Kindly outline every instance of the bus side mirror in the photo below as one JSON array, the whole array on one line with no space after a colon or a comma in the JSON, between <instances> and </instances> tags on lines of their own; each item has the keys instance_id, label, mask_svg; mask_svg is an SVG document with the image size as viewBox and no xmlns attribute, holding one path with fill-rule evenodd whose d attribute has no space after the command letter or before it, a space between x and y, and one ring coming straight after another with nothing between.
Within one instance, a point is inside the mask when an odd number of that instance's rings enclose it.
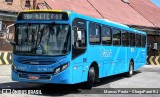
<instances>
[{"instance_id":1,"label":"bus side mirror","mask_svg":"<svg viewBox=\"0 0 160 97\"><path fill-rule=\"evenodd\" d=\"M12 24L8 26L7 25L6 32L6 42L10 43L11 45L15 45L16 43L9 40L10 28L16 24Z\"/></svg>"}]
</instances>

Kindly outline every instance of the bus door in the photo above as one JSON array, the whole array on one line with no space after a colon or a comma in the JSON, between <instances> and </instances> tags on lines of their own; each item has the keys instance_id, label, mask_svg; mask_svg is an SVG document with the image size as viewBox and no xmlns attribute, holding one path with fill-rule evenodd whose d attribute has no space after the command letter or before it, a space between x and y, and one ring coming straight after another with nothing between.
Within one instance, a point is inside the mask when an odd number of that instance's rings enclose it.
<instances>
[{"instance_id":1,"label":"bus door","mask_svg":"<svg viewBox=\"0 0 160 97\"><path fill-rule=\"evenodd\" d=\"M86 21L82 19L76 18L78 19L74 19L72 26L72 56L73 72L73 82L76 83L81 81L83 77L82 78L83 68L87 67L85 66L87 61L86 45L87 47L86 38L87 35L86 30Z\"/></svg>"}]
</instances>

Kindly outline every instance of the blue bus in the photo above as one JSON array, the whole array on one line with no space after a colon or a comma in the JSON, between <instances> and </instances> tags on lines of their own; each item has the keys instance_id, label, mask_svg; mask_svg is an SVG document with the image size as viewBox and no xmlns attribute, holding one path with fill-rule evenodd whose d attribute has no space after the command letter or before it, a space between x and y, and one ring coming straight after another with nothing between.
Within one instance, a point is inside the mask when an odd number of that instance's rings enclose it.
<instances>
[{"instance_id":1,"label":"blue bus","mask_svg":"<svg viewBox=\"0 0 160 97\"><path fill-rule=\"evenodd\" d=\"M13 45L13 52L12 75L12 80L17 81L26 82L43 83L66 84L71 84L84 83L85 87L91 89L94 83L101 81L98 79L105 77L118 74L123 73L130 77L133 75L134 71L138 69L146 64L146 55L147 51L146 42L146 33L144 32L133 29L125 25L107 20L103 19L98 19L87 16L70 11L62 10L28 10L19 13L15 24L11 25L7 27L6 36L6 40ZM9 41L9 30L11 26L15 26L15 32L14 41Z\"/></svg>"}]
</instances>

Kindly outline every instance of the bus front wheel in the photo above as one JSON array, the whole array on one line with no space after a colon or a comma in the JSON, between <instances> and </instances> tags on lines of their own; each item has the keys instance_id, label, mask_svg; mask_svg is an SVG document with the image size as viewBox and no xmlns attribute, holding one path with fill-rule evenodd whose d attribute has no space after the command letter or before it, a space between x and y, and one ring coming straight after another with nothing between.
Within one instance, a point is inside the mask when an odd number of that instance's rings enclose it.
<instances>
[{"instance_id":1,"label":"bus front wheel","mask_svg":"<svg viewBox=\"0 0 160 97\"><path fill-rule=\"evenodd\" d=\"M88 78L86 83L85 81L84 87L87 89L91 89L94 83L95 79L95 69L92 65L92 67L90 67L88 73Z\"/></svg>"}]
</instances>

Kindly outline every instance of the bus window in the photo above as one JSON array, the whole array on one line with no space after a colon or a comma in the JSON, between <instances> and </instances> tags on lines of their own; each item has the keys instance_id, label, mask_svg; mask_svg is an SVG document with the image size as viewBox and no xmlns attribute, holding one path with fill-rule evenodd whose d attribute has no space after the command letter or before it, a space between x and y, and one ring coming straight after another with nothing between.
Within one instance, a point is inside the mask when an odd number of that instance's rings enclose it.
<instances>
[{"instance_id":1,"label":"bus window","mask_svg":"<svg viewBox=\"0 0 160 97\"><path fill-rule=\"evenodd\" d=\"M141 46L141 35L137 34L136 35L136 46L139 47Z\"/></svg>"},{"instance_id":2,"label":"bus window","mask_svg":"<svg viewBox=\"0 0 160 97\"><path fill-rule=\"evenodd\" d=\"M94 23L90 23L89 27L89 31L90 43L93 44L100 44L101 40L100 42L100 26L99 25Z\"/></svg>"},{"instance_id":3,"label":"bus window","mask_svg":"<svg viewBox=\"0 0 160 97\"><path fill-rule=\"evenodd\" d=\"M113 37L113 45L121 45L121 31L117 29L112 29Z\"/></svg>"},{"instance_id":4,"label":"bus window","mask_svg":"<svg viewBox=\"0 0 160 97\"><path fill-rule=\"evenodd\" d=\"M30 24L26 26L25 24L17 24L16 29L17 34L16 35L16 40L15 40L17 44L16 45L15 50L14 48L14 53L20 54L35 55L64 55L68 53L70 49L69 46L70 46L70 42L69 37L70 37L69 32L69 25L66 25L56 24L52 26L48 24Z\"/></svg>"},{"instance_id":5,"label":"bus window","mask_svg":"<svg viewBox=\"0 0 160 97\"><path fill-rule=\"evenodd\" d=\"M134 33L130 33L130 46L135 46L135 34Z\"/></svg>"},{"instance_id":6,"label":"bus window","mask_svg":"<svg viewBox=\"0 0 160 97\"><path fill-rule=\"evenodd\" d=\"M112 38L111 33L111 29L110 28L106 26L102 26L102 43L105 45L111 45L112 43L112 39L111 36Z\"/></svg>"},{"instance_id":7,"label":"bus window","mask_svg":"<svg viewBox=\"0 0 160 97\"><path fill-rule=\"evenodd\" d=\"M129 46L129 39L128 36L129 38L129 33L126 31L122 31L122 46Z\"/></svg>"},{"instance_id":8,"label":"bus window","mask_svg":"<svg viewBox=\"0 0 160 97\"><path fill-rule=\"evenodd\" d=\"M85 32L86 34L85 30L77 28L78 27L74 27L74 29L73 33L74 31L73 38L74 36L73 40L74 38L73 42L74 40L73 45L76 47L86 47L86 41L85 36L86 38Z\"/></svg>"},{"instance_id":9,"label":"bus window","mask_svg":"<svg viewBox=\"0 0 160 97\"><path fill-rule=\"evenodd\" d=\"M142 47L145 47L146 45L146 36L144 35L142 35Z\"/></svg>"},{"instance_id":10,"label":"bus window","mask_svg":"<svg viewBox=\"0 0 160 97\"><path fill-rule=\"evenodd\" d=\"M80 55L85 52L86 48L86 21L82 19L78 19L78 18L73 21L72 29L73 27L72 32L72 54L73 52L72 58L74 58Z\"/></svg>"}]
</instances>

